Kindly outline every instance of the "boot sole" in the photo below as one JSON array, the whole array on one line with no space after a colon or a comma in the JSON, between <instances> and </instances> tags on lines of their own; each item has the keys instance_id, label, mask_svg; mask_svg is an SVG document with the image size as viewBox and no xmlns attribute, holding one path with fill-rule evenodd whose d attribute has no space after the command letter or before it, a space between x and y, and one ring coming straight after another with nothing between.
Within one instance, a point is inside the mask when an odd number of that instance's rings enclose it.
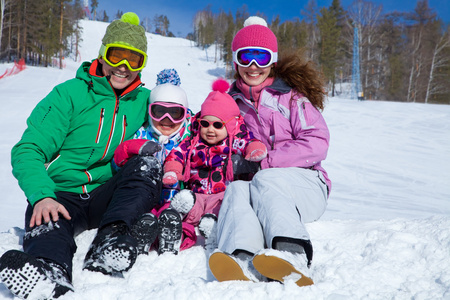
<instances>
[{"instance_id":1,"label":"boot sole","mask_svg":"<svg viewBox=\"0 0 450 300\"><path fill-rule=\"evenodd\" d=\"M49 279L41 266L41 263L29 255L23 252L15 250L10 250L3 255L0 260L0 276L1 280L12 293L18 297L26 299L47 299L52 297L57 284Z\"/></svg>"},{"instance_id":2,"label":"boot sole","mask_svg":"<svg viewBox=\"0 0 450 300\"><path fill-rule=\"evenodd\" d=\"M268 278L283 282L285 277L295 273L299 274L303 277L296 281L297 286L304 286L313 285L314 283L312 279L306 276L296 269L292 264L287 261L275 256L267 256L263 254L255 256L252 261L254 266L259 273Z\"/></svg>"},{"instance_id":3,"label":"boot sole","mask_svg":"<svg viewBox=\"0 0 450 300\"><path fill-rule=\"evenodd\" d=\"M120 274L129 270L135 263L137 255L137 244L136 239L130 236L122 235L112 239L94 251L85 261L83 269L96 272L100 272L106 275L112 275L120 277Z\"/></svg>"},{"instance_id":4,"label":"boot sole","mask_svg":"<svg viewBox=\"0 0 450 300\"><path fill-rule=\"evenodd\" d=\"M131 230L131 236L137 239L138 245L138 250L139 254L148 254L148 253L158 234L158 222L157 218L153 215L149 214L150 215L145 215L140 219L133 226Z\"/></svg>"},{"instance_id":5,"label":"boot sole","mask_svg":"<svg viewBox=\"0 0 450 300\"><path fill-rule=\"evenodd\" d=\"M165 209L161 214L158 219L158 232L159 246L158 253L160 254L168 252L169 253L177 254L180 250L182 235L182 221L180 217L179 213L172 209Z\"/></svg>"},{"instance_id":6,"label":"boot sole","mask_svg":"<svg viewBox=\"0 0 450 300\"><path fill-rule=\"evenodd\" d=\"M215 252L210 256L209 261L209 266L211 271L214 276L219 282L226 281L236 280L247 281L251 281L244 273L241 267L233 258L226 254L222 252Z\"/></svg>"}]
</instances>

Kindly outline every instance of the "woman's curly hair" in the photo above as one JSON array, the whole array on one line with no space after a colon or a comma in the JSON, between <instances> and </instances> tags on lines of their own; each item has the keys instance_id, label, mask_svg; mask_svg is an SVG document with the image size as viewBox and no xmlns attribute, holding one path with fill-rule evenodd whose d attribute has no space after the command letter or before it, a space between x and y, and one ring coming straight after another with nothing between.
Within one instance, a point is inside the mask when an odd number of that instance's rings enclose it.
<instances>
[{"instance_id":1,"label":"woman's curly hair","mask_svg":"<svg viewBox=\"0 0 450 300\"><path fill-rule=\"evenodd\" d=\"M304 60L301 52L297 51L293 52L284 53L282 58L277 63L275 67L272 71L274 76L282 79L292 88L297 92L304 95L318 110L323 110L324 108L326 92L324 82L324 78L321 72L316 69L313 62Z\"/></svg>"},{"instance_id":2,"label":"woman's curly hair","mask_svg":"<svg viewBox=\"0 0 450 300\"><path fill-rule=\"evenodd\" d=\"M274 77L282 79L289 86L297 92L297 93L302 94L313 104L313 106L322 111L324 108L326 92L324 82L324 78L321 72L316 69L313 62L304 60L301 51L291 51L283 53L281 60L280 58L275 67L271 69L269 77ZM240 78L239 72L235 72L235 79Z\"/></svg>"}]
</instances>

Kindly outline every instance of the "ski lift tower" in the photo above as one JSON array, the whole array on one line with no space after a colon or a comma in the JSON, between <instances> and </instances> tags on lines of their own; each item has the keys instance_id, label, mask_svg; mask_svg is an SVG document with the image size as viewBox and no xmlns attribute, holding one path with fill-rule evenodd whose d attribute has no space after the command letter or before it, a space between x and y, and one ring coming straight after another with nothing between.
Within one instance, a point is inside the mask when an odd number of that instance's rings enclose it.
<instances>
[{"instance_id":1,"label":"ski lift tower","mask_svg":"<svg viewBox=\"0 0 450 300\"><path fill-rule=\"evenodd\" d=\"M359 40L358 29L356 25L355 24L354 31L353 53L352 74L352 97L353 99L362 100L364 99L364 95L362 89L361 81L360 76L360 67L359 44Z\"/></svg>"}]
</instances>

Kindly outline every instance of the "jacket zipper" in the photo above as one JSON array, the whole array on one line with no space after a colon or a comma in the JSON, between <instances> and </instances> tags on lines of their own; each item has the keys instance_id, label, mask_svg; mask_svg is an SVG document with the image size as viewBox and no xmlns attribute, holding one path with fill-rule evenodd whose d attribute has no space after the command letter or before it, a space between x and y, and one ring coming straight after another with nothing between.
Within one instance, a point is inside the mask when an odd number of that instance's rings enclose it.
<instances>
[{"instance_id":1,"label":"jacket zipper","mask_svg":"<svg viewBox=\"0 0 450 300\"><path fill-rule=\"evenodd\" d=\"M102 130L104 119L104 114L105 110L106 109L102 108L100 114L100 118L98 130L95 143L99 143Z\"/></svg>"},{"instance_id":2,"label":"jacket zipper","mask_svg":"<svg viewBox=\"0 0 450 300\"><path fill-rule=\"evenodd\" d=\"M88 179L88 183L90 183L92 181L92 177L88 170L86 168L85 173ZM86 185L82 185L82 188L83 194L88 194L87 186Z\"/></svg>"},{"instance_id":3,"label":"jacket zipper","mask_svg":"<svg viewBox=\"0 0 450 300\"><path fill-rule=\"evenodd\" d=\"M121 98L116 96L116 100L111 128L110 134L106 145L105 150L102 156L99 160L100 161L104 159L108 152L112 141L112 138L114 134L115 124L119 108L120 99ZM99 142L100 132L100 131L103 126L104 114L104 110L102 107L101 116L102 119L99 126L99 131L97 135L97 138ZM123 125L123 130L122 135L121 142L124 140L126 132L126 117L124 114ZM85 173L88 178L88 183L92 182L92 177L88 170L86 168ZM87 185L82 185L82 189L83 193L88 195ZM143 85L144 84L140 84L134 89L136 89ZM122 98L125 94L121 96Z\"/></svg>"},{"instance_id":4,"label":"jacket zipper","mask_svg":"<svg viewBox=\"0 0 450 300\"><path fill-rule=\"evenodd\" d=\"M247 100L243 94L240 94L242 97L241 101L247 106L251 108L253 110L254 110L258 118L258 120L262 126L261 118L260 120L260 118L258 109L252 104L247 101L245 100Z\"/></svg>"},{"instance_id":5,"label":"jacket zipper","mask_svg":"<svg viewBox=\"0 0 450 300\"><path fill-rule=\"evenodd\" d=\"M109 134L108 140L106 145L105 150L101 158L100 157L100 161L104 159L106 156L108 152L111 145L113 134L114 136L115 125L118 112L119 108L119 98L116 98L115 108L114 110L113 119L111 125L110 136Z\"/></svg>"},{"instance_id":6,"label":"jacket zipper","mask_svg":"<svg viewBox=\"0 0 450 300\"><path fill-rule=\"evenodd\" d=\"M126 128L127 124L126 115L123 116L122 129L122 136L120 142L121 144L124 140L126 135Z\"/></svg>"},{"instance_id":7,"label":"jacket zipper","mask_svg":"<svg viewBox=\"0 0 450 300\"><path fill-rule=\"evenodd\" d=\"M261 125L262 127L262 122L260 117L258 109L253 105L252 104L245 101L246 98L245 97L243 94L241 94L244 100L243 100L242 101L248 106L255 111L256 114L259 122ZM270 136L269 138L269 142L271 147L271 150L274 150L274 138L273 140ZM261 97L264 90L264 88L261 92L260 100L259 103L261 103ZM251 94L250 92L250 96L252 96ZM251 90L251 87L250 88Z\"/></svg>"},{"instance_id":8,"label":"jacket zipper","mask_svg":"<svg viewBox=\"0 0 450 300\"><path fill-rule=\"evenodd\" d=\"M99 160L100 161L104 159L108 152L112 139L114 133L115 123L118 111L119 104L119 100L116 96L116 100L115 107L113 117L110 134L106 145L105 150L102 156ZM92 181L92 177L87 168L84 172L85 173L88 179L88 184ZM84 194L88 194L88 192L87 185L83 185L81 186L83 193ZM104 119L104 110L102 107L101 117ZM103 120L100 122L99 129L103 126ZM97 139L99 141L100 134L99 133L101 132L98 132Z\"/></svg>"}]
</instances>

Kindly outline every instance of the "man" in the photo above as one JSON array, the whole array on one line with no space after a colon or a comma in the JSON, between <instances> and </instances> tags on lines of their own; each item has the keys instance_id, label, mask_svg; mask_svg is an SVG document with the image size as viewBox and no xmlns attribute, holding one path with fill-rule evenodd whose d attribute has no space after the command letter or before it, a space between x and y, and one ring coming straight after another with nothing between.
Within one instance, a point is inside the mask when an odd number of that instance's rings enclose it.
<instances>
[{"instance_id":1,"label":"man","mask_svg":"<svg viewBox=\"0 0 450 300\"><path fill-rule=\"evenodd\" d=\"M24 251L8 250L0 259L0 276L2 281L12 293L21 298L56 298L72 290L72 261L76 248L74 236L85 230L99 228L85 258L84 269L110 274L116 274L129 270L136 260L139 241L132 233L133 226L141 215L151 210L160 197L161 185L161 165L152 155L159 147L156 143L150 142L142 146L138 155L129 160L116 174L110 163L115 149L122 141L130 139L146 120L150 91L142 87L140 72L147 63L147 41L144 28L140 26L138 16L133 13L127 13L108 26L99 52L99 57L91 62L84 62L77 72L76 77L57 86L36 106L27 121L28 126L19 142L13 147L11 157L13 172L29 202L25 219Z\"/></svg>"}]
</instances>

